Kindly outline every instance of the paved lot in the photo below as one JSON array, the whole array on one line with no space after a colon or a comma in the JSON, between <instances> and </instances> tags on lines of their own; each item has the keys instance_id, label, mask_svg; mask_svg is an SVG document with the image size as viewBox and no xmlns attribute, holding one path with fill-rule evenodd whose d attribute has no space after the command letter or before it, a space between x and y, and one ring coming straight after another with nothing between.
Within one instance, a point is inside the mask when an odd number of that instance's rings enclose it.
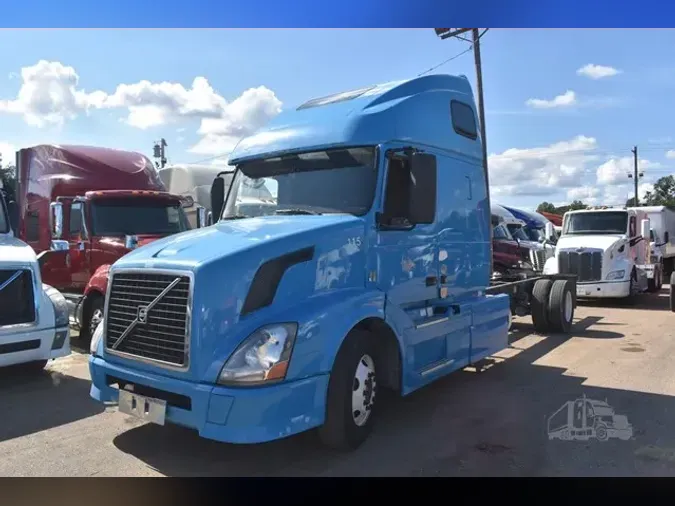
<instances>
[{"instance_id":1,"label":"paved lot","mask_svg":"<svg viewBox=\"0 0 675 506\"><path fill-rule=\"evenodd\" d=\"M499 353L489 368L480 373L466 369L404 399L387 399L375 432L362 448L351 454L334 454L318 446L314 432L277 442L254 446L236 446L201 440L195 433L181 428L145 425L90 400L86 355L77 352L52 364L48 373L28 379L13 372L0 374L0 476L4 476L299 475L421 476L432 475L509 475L516 476L553 475L675 475L675 315L667 310L667 292L647 297L637 308L595 304L578 307L573 337L555 336L545 338L532 334L528 318L514 324L511 348ZM634 428L633 440L548 441L546 420L564 403L583 396L608 402L618 413L625 415Z\"/></svg>"}]
</instances>

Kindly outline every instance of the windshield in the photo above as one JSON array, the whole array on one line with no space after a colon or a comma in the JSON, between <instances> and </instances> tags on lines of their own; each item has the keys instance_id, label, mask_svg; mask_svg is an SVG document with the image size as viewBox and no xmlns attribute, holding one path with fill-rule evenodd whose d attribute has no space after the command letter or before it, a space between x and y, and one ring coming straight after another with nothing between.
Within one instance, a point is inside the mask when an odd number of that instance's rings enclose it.
<instances>
[{"instance_id":1,"label":"windshield","mask_svg":"<svg viewBox=\"0 0 675 506\"><path fill-rule=\"evenodd\" d=\"M521 225L513 224L509 224L508 229L514 239L517 239L523 241L528 241L530 240L528 236Z\"/></svg>"},{"instance_id":2,"label":"windshield","mask_svg":"<svg viewBox=\"0 0 675 506\"><path fill-rule=\"evenodd\" d=\"M189 229L185 213L179 202L145 199L147 200L116 198L115 199L95 200L92 204L92 234L99 236L150 235L168 235L184 231Z\"/></svg>"},{"instance_id":3,"label":"windshield","mask_svg":"<svg viewBox=\"0 0 675 506\"><path fill-rule=\"evenodd\" d=\"M7 210L4 198L3 193L0 189L0 233L9 233L9 222Z\"/></svg>"},{"instance_id":4,"label":"windshield","mask_svg":"<svg viewBox=\"0 0 675 506\"><path fill-rule=\"evenodd\" d=\"M545 233L543 229L531 228L532 227L527 227L524 229L531 241L538 242L543 242L545 238Z\"/></svg>"},{"instance_id":5,"label":"windshield","mask_svg":"<svg viewBox=\"0 0 675 506\"><path fill-rule=\"evenodd\" d=\"M567 215L564 226L563 235L584 234L625 234L627 229L628 216L626 212L619 211L615 212L592 212L576 213Z\"/></svg>"},{"instance_id":6,"label":"windshield","mask_svg":"<svg viewBox=\"0 0 675 506\"><path fill-rule=\"evenodd\" d=\"M372 206L377 180L375 148L350 148L300 154L287 157L266 159L242 164L238 167L223 210L222 219L233 219L275 214L305 214L348 213L356 215L365 215Z\"/></svg>"}]
</instances>

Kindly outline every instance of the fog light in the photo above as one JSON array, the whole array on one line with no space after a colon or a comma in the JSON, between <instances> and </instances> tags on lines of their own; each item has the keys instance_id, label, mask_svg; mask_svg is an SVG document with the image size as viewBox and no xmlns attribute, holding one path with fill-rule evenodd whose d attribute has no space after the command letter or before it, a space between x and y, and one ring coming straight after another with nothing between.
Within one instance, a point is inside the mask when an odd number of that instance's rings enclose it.
<instances>
[{"instance_id":1,"label":"fog light","mask_svg":"<svg viewBox=\"0 0 675 506\"><path fill-rule=\"evenodd\" d=\"M69 332L68 328L56 331L51 350L57 350L63 348L65 342Z\"/></svg>"}]
</instances>

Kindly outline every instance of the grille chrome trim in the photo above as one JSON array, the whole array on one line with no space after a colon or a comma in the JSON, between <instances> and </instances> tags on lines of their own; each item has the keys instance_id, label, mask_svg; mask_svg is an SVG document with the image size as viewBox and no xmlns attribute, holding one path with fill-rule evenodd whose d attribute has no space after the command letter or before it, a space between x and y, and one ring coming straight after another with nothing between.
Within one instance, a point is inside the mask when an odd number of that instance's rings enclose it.
<instances>
[{"instance_id":1,"label":"grille chrome trim","mask_svg":"<svg viewBox=\"0 0 675 506\"><path fill-rule=\"evenodd\" d=\"M577 283L590 283L603 281L603 250L595 248L567 248L558 252L558 269L561 274L573 274L577 276Z\"/></svg>"},{"instance_id":2,"label":"grille chrome trim","mask_svg":"<svg viewBox=\"0 0 675 506\"><path fill-rule=\"evenodd\" d=\"M42 295L38 281L32 268L28 266L20 266L5 264L0 266L0 272L9 273L14 270L4 281L0 283L0 296L5 290L13 288L16 283L23 283L28 285L23 287L28 289L31 293L25 294L33 299L24 302L29 306L24 309L30 312L30 318L25 321L9 323L4 324L0 323L0 328L3 332L3 335L7 333L20 332L21 330L35 328L39 323L39 300ZM28 281L21 279L22 276L29 276Z\"/></svg>"},{"instance_id":3,"label":"grille chrome trim","mask_svg":"<svg viewBox=\"0 0 675 506\"><path fill-rule=\"evenodd\" d=\"M192 318L194 294L194 275L193 271L145 268L119 268L109 270L109 281L107 287L104 308L103 327L104 353L130 360L179 372L187 372L190 368L192 328ZM184 346L184 354L185 360L183 364L178 364L157 359L151 358L113 349L108 344L109 306L114 277L118 275L129 275L127 274L148 275L157 275L170 276L175 278L182 277L187 277L189 282L186 307Z\"/></svg>"}]
</instances>

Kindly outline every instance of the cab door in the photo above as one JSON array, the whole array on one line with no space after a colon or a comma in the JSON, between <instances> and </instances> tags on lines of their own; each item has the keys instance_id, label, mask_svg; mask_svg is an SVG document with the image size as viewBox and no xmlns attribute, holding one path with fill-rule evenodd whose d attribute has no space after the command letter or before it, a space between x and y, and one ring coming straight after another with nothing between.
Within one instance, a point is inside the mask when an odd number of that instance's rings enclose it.
<instances>
[{"instance_id":1,"label":"cab door","mask_svg":"<svg viewBox=\"0 0 675 506\"><path fill-rule=\"evenodd\" d=\"M84 205L83 201L74 201L71 206L69 218L68 236L69 248L67 261L71 276L71 289L78 291L83 291L88 282L91 275L90 254L90 248L88 242L88 236L85 224Z\"/></svg>"}]
</instances>

